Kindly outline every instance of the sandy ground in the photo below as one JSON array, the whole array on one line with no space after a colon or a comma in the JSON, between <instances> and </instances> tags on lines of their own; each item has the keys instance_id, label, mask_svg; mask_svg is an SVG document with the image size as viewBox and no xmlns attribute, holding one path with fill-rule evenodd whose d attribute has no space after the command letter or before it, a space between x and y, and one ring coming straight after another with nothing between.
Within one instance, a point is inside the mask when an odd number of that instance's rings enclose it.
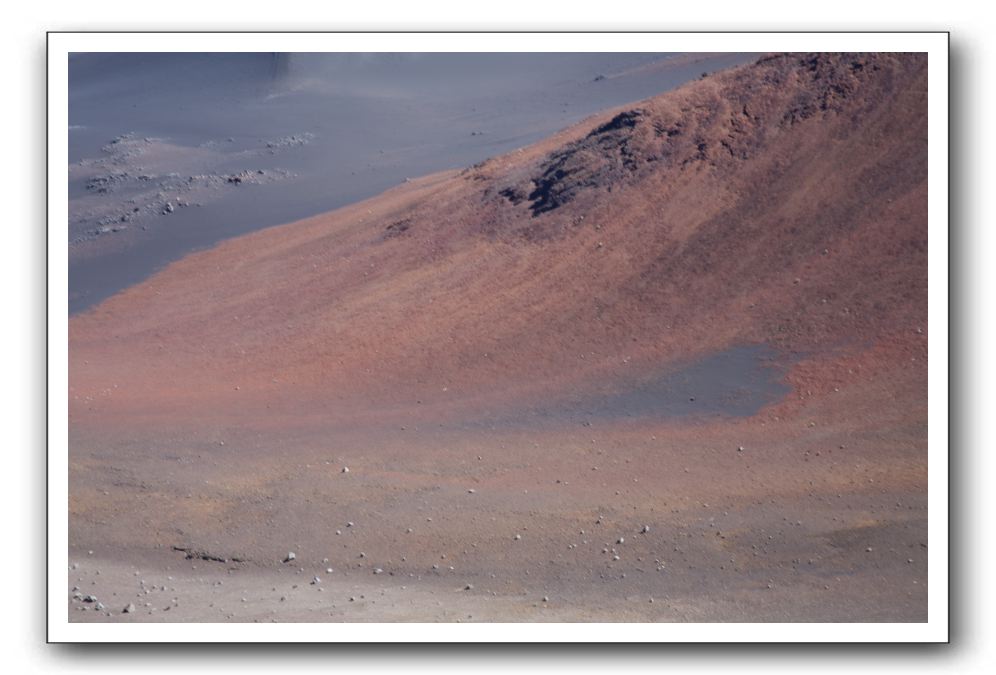
<instances>
[{"instance_id":1,"label":"sandy ground","mask_svg":"<svg viewBox=\"0 0 996 675\"><path fill-rule=\"evenodd\" d=\"M241 621L387 620L750 621L921 621L926 619L926 467L922 429L916 415L897 405L884 414L837 417L835 409L857 410L881 401L869 387L837 391L838 401L812 400L785 420L777 407L745 421L651 426L625 424L569 429L484 432L399 430L274 434L234 432L221 445L184 437L130 439L117 449L78 438L73 470L73 563L67 582L104 603L106 613L70 597L72 620ZM120 612L129 601L141 610L133 615Z\"/></svg>"},{"instance_id":2,"label":"sandy ground","mask_svg":"<svg viewBox=\"0 0 996 675\"><path fill-rule=\"evenodd\" d=\"M252 620L926 621L926 375L925 64L916 55L777 56L595 118L539 144L460 171L431 175L338 211L232 240L186 258L70 321L70 552L67 599L71 620ZM757 354L759 378L701 378L701 365L729 353ZM640 414L621 415L592 401L633 401ZM104 605L72 598L74 585Z\"/></svg>"}]
</instances>

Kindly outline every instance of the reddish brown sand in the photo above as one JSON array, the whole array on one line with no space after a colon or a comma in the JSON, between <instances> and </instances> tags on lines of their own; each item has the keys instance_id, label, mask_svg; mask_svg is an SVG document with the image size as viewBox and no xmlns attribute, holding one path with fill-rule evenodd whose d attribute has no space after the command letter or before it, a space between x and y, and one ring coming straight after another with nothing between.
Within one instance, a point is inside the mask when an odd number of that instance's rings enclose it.
<instances>
[{"instance_id":1,"label":"reddish brown sand","mask_svg":"<svg viewBox=\"0 0 996 675\"><path fill-rule=\"evenodd\" d=\"M922 621L926 619L926 283L926 58L918 55L776 55L582 123L548 140L468 169L420 178L364 203L234 240L193 255L70 321L70 553L69 585L95 595L106 610L70 598L70 619L94 621L363 621L367 620L644 621ZM529 411L606 387L622 391L642 378L742 344L776 349L790 393L749 416L556 417L537 424Z\"/></svg>"}]
</instances>

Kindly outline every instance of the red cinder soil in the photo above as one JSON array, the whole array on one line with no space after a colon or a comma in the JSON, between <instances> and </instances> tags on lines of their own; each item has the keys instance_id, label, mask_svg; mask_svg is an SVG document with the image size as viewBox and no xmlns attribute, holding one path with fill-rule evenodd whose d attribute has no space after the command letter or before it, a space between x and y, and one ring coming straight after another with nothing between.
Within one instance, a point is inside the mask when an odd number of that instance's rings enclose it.
<instances>
[{"instance_id":1,"label":"red cinder soil","mask_svg":"<svg viewBox=\"0 0 996 675\"><path fill-rule=\"evenodd\" d=\"M70 585L99 596L107 612L69 610L72 620L269 620L922 621L926 619L927 133L925 56L909 54L775 55L582 123L536 145L470 168L416 179L367 202L223 243L193 255L70 321L70 551ZM526 413L554 400L628 383L742 345L765 345L777 354L786 393L748 417L716 415L551 418L536 424Z\"/></svg>"}]
</instances>

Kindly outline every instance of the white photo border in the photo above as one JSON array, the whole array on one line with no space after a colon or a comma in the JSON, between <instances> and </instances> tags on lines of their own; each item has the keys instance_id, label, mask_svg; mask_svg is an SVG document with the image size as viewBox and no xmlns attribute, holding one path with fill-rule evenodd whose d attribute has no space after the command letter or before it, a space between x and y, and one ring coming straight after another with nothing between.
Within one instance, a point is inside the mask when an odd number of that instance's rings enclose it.
<instances>
[{"instance_id":1,"label":"white photo border","mask_svg":"<svg viewBox=\"0 0 996 675\"><path fill-rule=\"evenodd\" d=\"M47 519L47 638L49 642L94 643L188 643L423 642L578 643L647 642L696 643L941 643L949 641L949 262L949 99L949 34L943 32L466 32L53 32L48 34L48 131L47 154L48 208ZM68 550L68 243L64 228L69 219L65 169L68 165L68 54L74 52L151 52L176 52L844 52L924 52L928 54L928 324L932 357L928 363L928 570L928 620L923 623L571 623L485 623L481 624L373 623L312 623L260 624L214 623L70 623L65 596Z\"/></svg>"}]
</instances>

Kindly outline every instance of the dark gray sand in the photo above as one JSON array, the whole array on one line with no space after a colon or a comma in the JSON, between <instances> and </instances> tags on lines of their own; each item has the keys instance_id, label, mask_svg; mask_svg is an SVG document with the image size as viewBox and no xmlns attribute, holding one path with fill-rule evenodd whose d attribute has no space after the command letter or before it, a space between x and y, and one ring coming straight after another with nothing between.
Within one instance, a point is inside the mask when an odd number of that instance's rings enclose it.
<instances>
[{"instance_id":1,"label":"dark gray sand","mask_svg":"<svg viewBox=\"0 0 996 675\"><path fill-rule=\"evenodd\" d=\"M147 54L77 54L70 57L69 164L69 310L74 314L143 279L172 260L232 236L323 212L377 194L412 177L470 164L525 145L596 112L666 91L700 75L751 60L750 54L694 55L602 53L556 54Z\"/></svg>"},{"instance_id":2,"label":"dark gray sand","mask_svg":"<svg viewBox=\"0 0 996 675\"><path fill-rule=\"evenodd\" d=\"M567 423L590 427L630 420L639 421L648 418L690 422L751 417L767 406L782 401L791 389L783 378L788 369L797 359L797 355L782 354L765 344L755 345L740 345L708 354L673 367L622 377L603 378L584 387L585 394L555 399L539 404L528 404L502 410L459 424L460 428L532 428Z\"/></svg>"},{"instance_id":3,"label":"dark gray sand","mask_svg":"<svg viewBox=\"0 0 996 675\"><path fill-rule=\"evenodd\" d=\"M617 419L648 416L669 419L687 417L717 416L748 417L757 413L765 406L781 400L791 389L781 380L789 361L777 358L777 352L766 345L741 345L708 355L675 368L616 383L610 392L552 406L538 411L540 417L562 414L590 419Z\"/></svg>"}]
</instances>

